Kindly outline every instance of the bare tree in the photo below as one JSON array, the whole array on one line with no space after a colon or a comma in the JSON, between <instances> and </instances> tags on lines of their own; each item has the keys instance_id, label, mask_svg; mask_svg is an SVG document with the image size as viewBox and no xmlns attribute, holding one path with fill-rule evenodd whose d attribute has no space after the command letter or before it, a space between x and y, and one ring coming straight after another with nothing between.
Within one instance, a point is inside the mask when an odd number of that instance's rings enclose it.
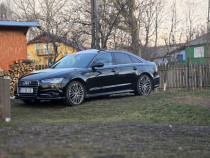
<instances>
[{"instance_id":1,"label":"bare tree","mask_svg":"<svg viewBox=\"0 0 210 158\"><path fill-rule=\"evenodd\" d=\"M9 0L5 2L1 2L0 5L0 20L13 20L13 16L12 9L10 6L11 6L10 3L10 1Z\"/></svg>"},{"instance_id":2,"label":"bare tree","mask_svg":"<svg viewBox=\"0 0 210 158\"><path fill-rule=\"evenodd\" d=\"M138 11L141 13L140 16L139 20L141 33L140 35L142 52L144 55L146 52L147 47L153 43L154 43L154 47L156 48L158 43L158 32L160 31L159 29L165 19L163 9L165 5L165 1L163 0L150 0L145 2L144 7L140 7L138 8L142 10Z\"/></svg>"},{"instance_id":3,"label":"bare tree","mask_svg":"<svg viewBox=\"0 0 210 158\"><path fill-rule=\"evenodd\" d=\"M135 0L113 0L113 1L115 8L119 11L121 8L122 10L120 18L121 23L118 24L118 28L130 33L132 41L131 42L131 49L133 53L139 56L141 56L140 45L139 33L139 29L138 20L135 14L136 9L136 5ZM123 8L121 7L124 6Z\"/></svg>"},{"instance_id":4,"label":"bare tree","mask_svg":"<svg viewBox=\"0 0 210 158\"><path fill-rule=\"evenodd\" d=\"M114 28L116 31L116 26L119 22L120 14L122 12L124 5L120 6L118 11L114 6L113 8L114 2L111 0L101 0L103 1L98 1L98 13L99 37L98 41L100 44L99 48L103 48L107 49L107 44L111 42ZM80 1L80 5L76 4L72 11L74 19L72 22L74 25L75 30L71 30L74 32L74 31L81 32L83 33L82 37L86 36L85 38L87 39L91 37L91 23L90 18L91 20L91 14L90 1L88 0L83 0L85 1ZM82 29L76 29L75 26L76 26L78 27ZM88 41L89 40L85 41L88 42Z\"/></svg>"},{"instance_id":5,"label":"bare tree","mask_svg":"<svg viewBox=\"0 0 210 158\"><path fill-rule=\"evenodd\" d=\"M71 14L66 14L69 5L68 0L13 0L13 2L16 8L18 8L18 12L16 13L17 17L21 20L33 21L37 21L42 26L40 30L34 29L30 30L31 32L32 37L37 36L38 34L46 32L48 36L49 35L61 35L68 33L70 29L69 28L69 21L66 19L69 19ZM52 40L49 42L52 42L53 47L54 51L54 55L53 60L56 61L59 54L58 49L56 44L56 40L52 36ZM49 60L51 57L49 53L49 55ZM45 42L48 44L48 41Z\"/></svg>"},{"instance_id":6,"label":"bare tree","mask_svg":"<svg viewBox=\"0 0 210 158\"><path fill-rule=\"evenodd\" d=\"M197 18L198 17L194 15L194 10L196 10L197 5L196 3L188 2L186 4L187 8L185 14L186 16L185 17L186 21L185 19L186 33L185 31L187 41L189 41L193 40L194 36L195 38L196 27L194 26L195 24L195 22Z\"/></svg>"}]
</instances>

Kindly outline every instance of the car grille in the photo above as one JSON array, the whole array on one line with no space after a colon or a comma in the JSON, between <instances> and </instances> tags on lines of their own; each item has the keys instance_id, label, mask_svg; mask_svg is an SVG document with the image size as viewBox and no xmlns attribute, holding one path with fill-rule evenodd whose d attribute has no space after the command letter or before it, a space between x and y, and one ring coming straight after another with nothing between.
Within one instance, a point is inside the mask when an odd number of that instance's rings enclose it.
<instances>
[{"instance_id":1,"label":"car grille","mask_svg":"<svg viewBox=\"0 0 210 158\"><path fill-rule=\"evenodd\" d=\"M19 87L38 87L39 83L38 81L19 81L18 84Z\"/></svg>"},{"instance_id":2,"label":"car grille","mask_svg":"<svg viewBox=\"0 0 210 158\"><path fill-rule=\"evenodd\" d=\"M19 81L18 84L18 88L17 86L18 90L17 88L18 96L21 98L31 98L36 97L38 92L39 82L37 81ZM19 93L19 89L22 88L33 88L33 93Z\"/></svg>"}]
</instances>

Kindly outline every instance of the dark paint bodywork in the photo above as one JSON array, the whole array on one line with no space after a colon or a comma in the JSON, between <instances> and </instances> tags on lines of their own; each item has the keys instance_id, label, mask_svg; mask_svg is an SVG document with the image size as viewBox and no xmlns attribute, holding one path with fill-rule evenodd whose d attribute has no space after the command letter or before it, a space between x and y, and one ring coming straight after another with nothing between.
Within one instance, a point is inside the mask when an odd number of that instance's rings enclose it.
<instances>
[{"instance_id":1,"label":"dark paint bodywork","mask_svg":"<svg viewBox=\"0 0 210 158\"><path fill-rule=\"evenodd\" d=\"M93 60L99 55L103 53L112 53L116 52L125 53L136 58L142 62L140 63L132 63L128 64L114 65L92 68L92 62L85 68L60 68L56 69L52 68L47 69L33 72L19 79L17 86L16 94L16 98L24 100L43 100L64 99L66 87L71 81L76 80L81 82L86 88L86 98L91 97L114 94L131 92L135 92L136 87L139 76L143 74L147 74L151 79L153 83L153 89L159 86L160 79L157 71L155 63L146 61L143 59L132 54L132 53L121 51L117 51L105 50L101 51L97 50L85 50L87 51L77 52L81 54L86 53L96 54ZM57 84L56 87L48 87L41 81L44 80L54 78L60 78L64 78L61 83ZM23 94L19 93L19 88L26 87L34 88L34 92L30 94ZM22 85L26 82L30 83L27 85Z\"/></svg>"}]
</instances>

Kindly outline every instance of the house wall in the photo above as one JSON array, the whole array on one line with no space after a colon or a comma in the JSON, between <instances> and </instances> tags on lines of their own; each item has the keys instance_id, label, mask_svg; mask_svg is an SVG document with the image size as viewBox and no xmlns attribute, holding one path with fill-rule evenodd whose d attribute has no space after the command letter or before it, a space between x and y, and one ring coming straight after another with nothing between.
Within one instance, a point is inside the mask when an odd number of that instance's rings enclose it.
<instances>
[{"instance_id":1,"label":"house wall","mask_svg":"<svg viewBox=\"0 0 210 158\"><path fill-rule=\"evenodd\" d=\"M27 57L27 44L25 32L23 31L5 30L0 28L0 65L1 69L9 69L11 64L16 60L21 59L26 59Z\"/></svg>"},{"instance_id":2,"label":"house wall","mask_svg":"<svg viewBox=\"0 0 210 158\"><path fill-rule=\"evenodd\" d=\"M206 51L207 51L206 45L196 45L198 46L193 46L185 47L185 54L186 58L185 63L191 63L189 62L194 63L202 63L206 62L206 57L205 59L206 55ZM196 57L195 54L195 49L198 48L203 48L204 52L204 57Z\"/></svg>"},{"instance_id":3,"label":"house wall","mask_svg":"<svg viewBox=\"0 0 210 158\"><path fill-rule=\"evenodd\" d=\"M41 46L41 54L43 54L44 46L45 43L32 43L27 46L27 52L28 56L27 58L31 60L35 60L35 63L39 65L46 65L48 64L48 60L50 56L51 55L37 55L36 48L36 44L40 44ZM56 61L63 57L63 56L67 56L63 54L63 53L67 51L70 54L78 51L78 50L73 48L73 47L66 45L63 43L55 42L59 45L58 49L59 55L56 59ZM50 54L54 54L53 46L52 43L49 43L50 47ZM54 57L53 55L50 57Z\"/></svg>"}]
</instances>

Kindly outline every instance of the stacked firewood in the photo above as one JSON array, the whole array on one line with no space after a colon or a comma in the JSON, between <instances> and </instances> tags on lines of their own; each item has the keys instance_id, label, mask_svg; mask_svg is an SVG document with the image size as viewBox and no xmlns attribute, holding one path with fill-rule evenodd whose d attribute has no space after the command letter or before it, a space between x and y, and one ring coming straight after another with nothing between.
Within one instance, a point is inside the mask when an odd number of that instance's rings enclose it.
<instances>
[{"instance_id":1,"label":"stacked firewood","mask_svg":"<svg viewBox=\"0 0 210 158\"><path fill-rule=\"evenodd\" d=\"M1 72L0 71L0 76L2 76L9 77L10 79L10 92L11 96L14 96L15 86L18 79L19 78L24 75L30 72L35 70L35 65L33 61L31 60L24 59L22 60L18 60L14 62L14 63L10 65L11 67L11 69L5 70Z\"/></svg>"}]
</instances>

